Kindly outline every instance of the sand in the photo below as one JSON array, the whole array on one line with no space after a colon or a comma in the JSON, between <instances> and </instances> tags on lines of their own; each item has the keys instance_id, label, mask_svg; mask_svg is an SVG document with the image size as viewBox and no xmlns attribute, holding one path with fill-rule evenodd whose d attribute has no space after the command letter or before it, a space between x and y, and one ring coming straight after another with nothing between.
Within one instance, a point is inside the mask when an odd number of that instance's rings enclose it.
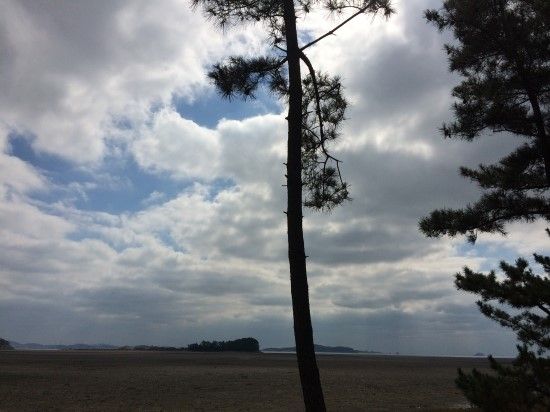
<instances>
[{"instance_id":1,"label":"sand","mask_svg":"<svg viewBox=\"0 0 550 412\"><path fill-rule=\"evenodd\" d=\"M10 351L0 353L0 411L46 411L51 410L92 411L299 411L303 410L295 356L291 354L257 354L113 351ZM457 367L482 369L488 366L485 358L451 358L363 355L322 355L318 357L328 411L400 411L423 410L440 411L468 407L467 401L453 383Z\"/></svg>"}]
</instances>

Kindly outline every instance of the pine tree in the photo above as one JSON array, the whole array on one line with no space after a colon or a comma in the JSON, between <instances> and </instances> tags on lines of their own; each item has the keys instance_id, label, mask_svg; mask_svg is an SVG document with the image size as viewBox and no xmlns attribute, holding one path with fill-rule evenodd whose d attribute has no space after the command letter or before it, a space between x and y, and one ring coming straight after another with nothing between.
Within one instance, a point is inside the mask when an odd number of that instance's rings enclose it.
<instances>
[{"instance_id":1,"label":"pine tree","mask_svg":"<svg viewBox=\"0 0 550 412\"><path fill-rule=\"evenodd\" d=\"M466 267L462 273L457 274L455 283L458 288L482 296L477 304L484 315L513 330L522 344L518 348L519 354L511 366L505 366L499 363L490 355L490 364L495 373L491 374L481 373L474 369L470 375L459 370L459 376L456 381L470 402L486 411L550 411L550 360L547 356L550 352L550 257L534 254L535 261L543 267L545 275L541 276L534 274L526 260L519 258L514 265L501 262L500 267L506 277L502 280L498 279L496 273L492 270L489 274L477 273ZM511 308L514 312L506 311L506 307Z\"/></svg>"},{"instance_id":2,"label":"pine tree","mask_svg":"<svg viewBox=\"0 0 550 412\"><path fill-rule=\"evenodd\" d=\"M450 29L458 42L446 46L451 71L459 73L464 79L452 92L457 101L454 105L455 121L444 125L442 130L445 137L471 140L485 136L490 132L506 132L514 134L523 140L517 149L493 165L481 165L476 169L462 167L459 172L476 183L485 191L478 201L459 210L443 209L434 211L420 222L421 230L428 236L467 234L471 241L475 241L478 232L494 232L505 233L505 223L515 221L532 221L538 218L550 219L550 200L547 195L550 184L550 3L546 0L445 0L441 10L428 10L425 16L441 30Z\"/></svg>"},{"instance_id":3,"label":"pine tree","mask_svg":"<svg viewBox=\"0 0 550 412\"><path fill-rule=\"evenodd\" d=\"M340 161L330 154L327 146L339 136L339 127L344 118L346 104L339 79L315 70L305 51L359 15L382 12L387 17L392 11L388 0L193 0L194 5L202 5L207 15L213 18L223 27L234 24L261 22L267 27L271 52L265 56L251 57L232 57L214 66L209 75L223 96L227 98L239 97L252 99L259 86L264 85L281 98L288 102L288 114L287 191L288 195L287 206L288 252L296 350L304 401L307 411L322 411L326 410L314 350L302 222L302 205L315 209L328 210L349 199L348 185L344 181L340 172ZM299 44L296 23L298 17L310 13L314 7L322 7L332 13L352 12L349 16L327 33L304 45ZM306 66L308 75L301 76L301 61Z\"/></svg>"},{"instance_id":4,"label":"pine tree","mask_svg":"<svg viewBox=\"0 0 550 412\"><path fill-rule=\"evenodd\" d=\"M550 220L550 201L548 194L550 183L550 3L546 0L444 0L442 10L426 10L426 18L441 30L450 29L457 41L445 46L451 69L463 77L462 82L453 89L455 121L442 127L443 136L471 141L491 133L510 133L524 140L517 148L494 165L479 165L478 169L460 168L461 175L477 183L484 192L477 202L459 210L443 209L434 211L420 222L420 229L429 237L467 235L469 241L475 242L479 232L494 232L505 234L505 224L516 221L531 222L539 218ZM550 406L550 361L547 356L550 348L550 258L535 254L535 261L543 266L546 276L536 276L521 257L512 265L500 263L506 279L500 281L494 271L488 274L476 273L466 267L462 273L457 274L455 283L458 288L481 296L478 306L484 315L515 331L522 345L518 346L519 354L511 366L500 365L493 357L489 358L494 374L485 374L474 370L470 375L460 371L456 382L471 402L487 411L516 411L547 410Z\"/></svg>"}]
</instances>

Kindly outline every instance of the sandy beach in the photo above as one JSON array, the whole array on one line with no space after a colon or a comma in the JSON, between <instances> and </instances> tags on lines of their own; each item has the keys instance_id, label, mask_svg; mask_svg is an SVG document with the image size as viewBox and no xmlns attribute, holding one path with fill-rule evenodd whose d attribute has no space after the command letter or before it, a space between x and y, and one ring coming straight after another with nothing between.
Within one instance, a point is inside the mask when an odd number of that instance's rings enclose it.
<instances>
[{"instance_id":1,"label":"sandy beach","mask_svg":"<svg viewBox=\"0 0 550 412\"><path fill-rule=\"evenodd\" d=\"M263 353L256 354L115 351L11 351L0 353L0 411L40 411L51 410L106 411L125 410L158 411L303 411L295 355ZM328 410L335 411L407 411L414 409L438 411L468 407L466 400L453 384L457 368L487 368L487 361L483 358L458 358L363 355L320 355L319 362Z\"/></svg>"}]
</instances>

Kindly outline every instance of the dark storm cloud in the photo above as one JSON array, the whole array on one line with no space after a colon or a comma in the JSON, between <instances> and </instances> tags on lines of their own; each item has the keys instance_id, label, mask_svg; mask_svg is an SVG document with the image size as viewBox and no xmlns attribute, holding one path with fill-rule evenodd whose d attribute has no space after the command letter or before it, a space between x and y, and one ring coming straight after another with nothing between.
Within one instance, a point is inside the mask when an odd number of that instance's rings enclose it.
<instances>
[{"instance_id":1,"label":"dark storm cloud","mask_svg":"<svg viewBox=\"0 0 550 412\"><path fill-rule=\"evenodd\" d=\"M349 116L351 125L355 125L366 120L375 122L380 125L395 121L396 116L409 114L413 111L423 107L433 107L444 102L445 94L457 76L450 76L443 68L444 57L440 50L427 49L424 44L419 44L425 39L419 39L419 43L414 43L414 38L408 38L407 44L395 44L382 50L375 58L368 62L363 72L354 71L346 81L350 95L359 97L359 103L351 108ZM430 37L435 37L438 33L432 33Z\"/></svg>"},{"instance_id":2,"label":"dark storm cloud","mask_svg":"<svg viewBox=\"0 0 550 412\"><path fill-rule=\"evenodd\" d=\"M426 274L412 267L399 270L383 270L361 276L360 272L352 277L342 275L326 279L313 290L314 299L324 299L328 300L337 307L355 309L393 310L406 311L415 305L422 308L431 307L435 310L435 305L441 302L450 302L455 295L454 287L451 276L446 277L445 273L434 275L430 279L426 279Z\"/></svg>"},{"instance_id":3,"label":"dark storm cloud","mask_svg":"<svg viewBox=\"0 0 550 412\"><path fill-rule=\"evenodd\" d=\"M267 306L276 306L288 309L292 308L291 307L290 288L288 287L284 289L285 294L280 294L267 291L260 293L253 294L248 296L247 301L249 303L252 305Z\"/></svg>"},{"instance_id":4,"label":"dark storm cloud","mask_svg":"<svg viewBox=\"0 0 550 412\"><path fill-rule=\"evenodd\" d=\"M258 277L254 277L240 274L231 274L231 276L221 276L219 273L207 272L192 280L188 281L184 285L182 290L189 293L199 294L213 296L221 296L230 294L249 295L254 295L263 290L268 290L273 289L274 284Z\"/></svg>"},{"instance_id":5,"label":"dark storm cloud","mask_svg":"<svg viewBox=\"0 0 550 412\"><path fill-rule=\"evenodd\" d=\"M141 318L151 319L164 319L165 322L173 321L174 316L179 312L175 310L179 297L173 292L168 290L154 289L150 287L143 287L120 286L116 287L103 287L92 289L84 289L80 291L76 291L73 296L76 305L82 309L89 310L95 315L103 315L127 317L137 316Z\"/></svg>"},{"instance_id":6,"label":"dark storm cloud","mask_svg":"<svg viewBox=\"0 0 550 412\"><path fill-rule=\"evenodd\" d=\"M356 220L354 224L345 226L336 232L328 232L324 230L322 220L317 225L306 232L307 252L313 262L326 265L343 265L364 264L380 262L396 262L424 251L430 246L430 242L418 236L417 230L405 227L397 233L389 227L369 228L370 224L367 220Z\"/></svg>"},{"instance_id":7,"label":"dark storm cloud","mask_svg":"<svg viewBox=\"0 0 550 412\"><path fill-rule=\"evenodd\" d=\"M449 291L433 290L416 290L403 290L393 291L385 296L370 296L361 298L356 295L341 293L332 298L332 302L337 306L348 308L353 308L360 309L364 308L371 309L376 309L388 307L398 307L403 303L414 301L414 302L426 300L430 300L444 297L449 295Z\"/></svg>"}]
</instances>

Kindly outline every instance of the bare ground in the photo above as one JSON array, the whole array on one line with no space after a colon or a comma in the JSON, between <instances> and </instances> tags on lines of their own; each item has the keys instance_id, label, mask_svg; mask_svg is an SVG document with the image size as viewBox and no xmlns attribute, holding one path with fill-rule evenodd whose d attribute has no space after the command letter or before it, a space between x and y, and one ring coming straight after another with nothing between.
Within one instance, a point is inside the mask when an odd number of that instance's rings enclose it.
<instances>
[{"instance_id":1,"label":"bare ground","mask_svg":"<svg viewBox=\"0 0 550 412\"><path fill-rule=\"evenodd\" d=\"M255 354L115 351L0 351L0 411L124 411L303 411L295 356L291 354ZM319 360L328 411L406 411L417 410L444 411L467 407L467 402L454 385L457 367L483 369L487 367L487 359L390 356L321 355Z\"/></svg>"}]
</instances>

